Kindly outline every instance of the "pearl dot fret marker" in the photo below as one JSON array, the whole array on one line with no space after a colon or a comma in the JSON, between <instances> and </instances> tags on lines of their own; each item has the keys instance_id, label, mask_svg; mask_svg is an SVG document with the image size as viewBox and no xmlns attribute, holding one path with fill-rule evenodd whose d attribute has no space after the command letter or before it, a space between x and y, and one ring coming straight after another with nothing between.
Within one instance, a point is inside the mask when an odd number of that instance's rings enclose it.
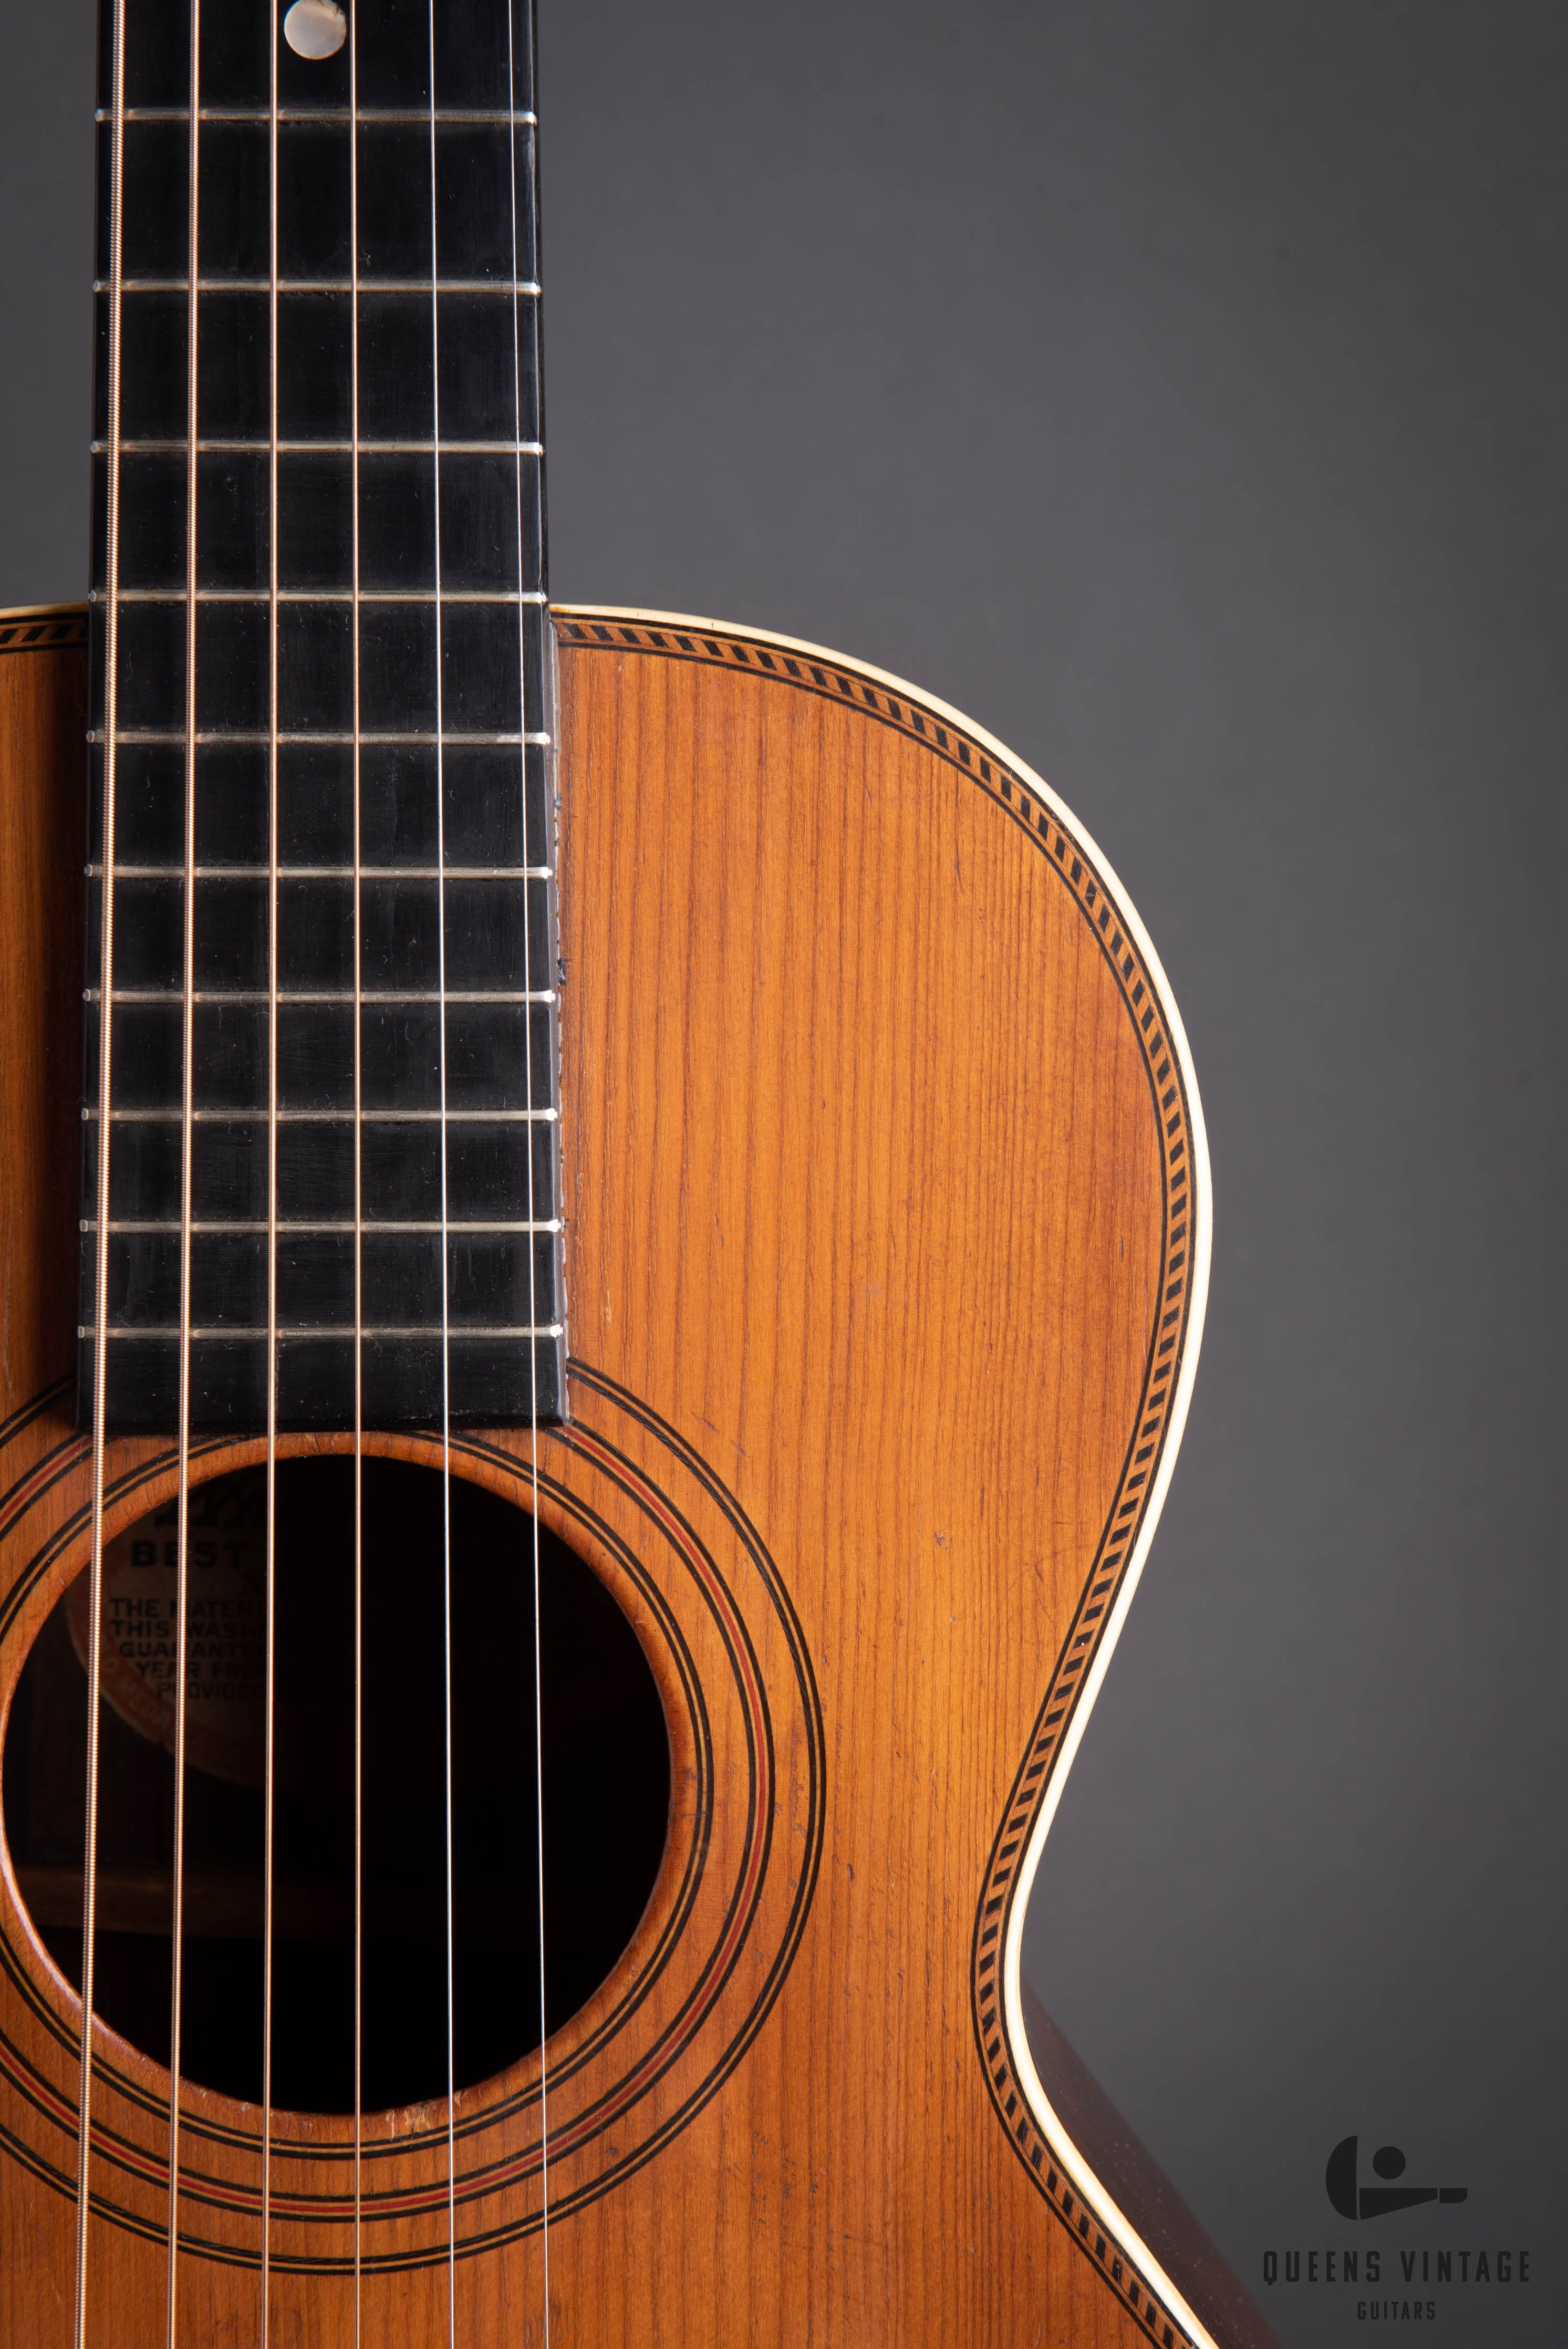
<instances>
[{"instance_id":1,"label":"pearl dot fret marker","mask_svg":"<svg viewBox=\"0 0 1568 2349\"><path fill-rule=\"evenodd\" d=\"M347 20L342 9L331 0L295 0L285 17L284 29L289 47L304 59L325 59L341 49L347 35Z\"/></svg>"}]
</instances>

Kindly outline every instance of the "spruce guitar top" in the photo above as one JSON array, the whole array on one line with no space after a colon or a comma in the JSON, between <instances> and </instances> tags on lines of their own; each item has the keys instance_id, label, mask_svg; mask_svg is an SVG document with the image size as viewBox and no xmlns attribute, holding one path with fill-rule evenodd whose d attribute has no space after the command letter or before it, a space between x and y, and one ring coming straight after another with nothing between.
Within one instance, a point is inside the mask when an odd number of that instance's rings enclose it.
<instances>
[{"instance_id":1,"label":"spruce guitar top","mask_svg":"<svg viewBox=\"0 0 1568 2349\"><path fill-rule=\"evenodd\" d=\"M749 2349L1266 2344L1263 2323L1021 1980L1022 1921L1049 1820L1152 1540L1193 1382L1209 1265L1209 1172L1194 1071L1156 953L1104 855L1044 785L981 729L915 688L833 652L716 621L548 603L534 23L528 0L103 0L99 69L92 570L88 606L0 615L0 2349L258 2345Z\"/></svg>"}]
</instances>

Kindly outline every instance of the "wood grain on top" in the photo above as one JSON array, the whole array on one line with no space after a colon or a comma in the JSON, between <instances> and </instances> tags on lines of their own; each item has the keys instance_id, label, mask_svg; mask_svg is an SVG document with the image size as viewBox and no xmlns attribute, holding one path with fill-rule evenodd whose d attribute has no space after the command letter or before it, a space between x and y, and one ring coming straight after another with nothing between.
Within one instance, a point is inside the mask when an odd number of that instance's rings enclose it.
<instances>
[{"instance_id":1,"label":"wood grain on top","mask_svg":"<svg viewBox=\"0 0 1568 2349\"><path fill-rule=\"evenodd\" d=\"M604 1576L639 1630L667 1706L676 1793L666 1868L627 1960L547 2050L550 2339L569 2346L976 2344L1239 2341L1218 2297L1189 2326L1173 2283L1116 2239L1108 2191L1086 2228L1023 2087L995 1984L1030 1833L1149 1508L1193 1314L1189 1198L1200 1154L1158 984L1116 892L1074 831L982 738L875 673L733 632L575 612L560 616L563 1161L571 1421L540 1436L541 1512ZM0 2318L0 2344L68 2339L73 2003L5 1888L1 1895L0 2257L68 2281ZM538 2059L535 2057L458 2099L456 2337L482 2344L544 2338ZM158 2068L104 2033L97 2070L90 2336L133 2349L162 2340L166 2200ZM447 2341L445 2112L432 2106L367 2121L361 2244L366 2342ZM186 2090L180 2340L257 2338L260 2152L255 2110ZM321 2345L353 2339L351 2132L342 2121L278 2115L273 2152L272 2339ZM48 1411L12 1439L0 1474L0 1690L86 1551L80 1442ZM453 1469L527 1498L526 1435L464 1432ZM113 1446L116 1526L171 1489L167 1446ZM213 1475L256 1448L209 1444L193 1473ZM437 1461L429 1439L378 1438L374 1447ZM12 1183L39 1187L42 1162L12 1149Z\"/></svg>"}]
</instances>

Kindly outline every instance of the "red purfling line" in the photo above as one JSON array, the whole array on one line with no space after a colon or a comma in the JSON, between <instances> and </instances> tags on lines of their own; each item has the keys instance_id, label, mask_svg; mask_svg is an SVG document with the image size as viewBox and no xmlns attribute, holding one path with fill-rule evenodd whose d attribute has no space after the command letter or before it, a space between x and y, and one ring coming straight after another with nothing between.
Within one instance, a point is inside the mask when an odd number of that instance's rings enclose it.
<instances>
[{"instance_id":1,"label":"red purfling line","mask_svg":"<svg viewBox=\"0 0 1568 2349\"><path fill-rule=\"evenodd\" d=\"M5 1534L35 1498L39 1485L61 1473L62 1469L90 1455L91 1436L82 1436L72 1440L64 1449L64 1458L58 1450L47 1454L16 1486L12 1487L0 1505L0 1537Z\"/></svg>"},{"instance_id":2,"label":"red purfling line","mask_svg":"<svg viewBox=\"0 0 1568 2349\"><path fill-rule=\"evenodd\" d=\"M635 1467L611 1452L589 1431L573 1428L572 1443L617 1475L629 1475L640 1487L646 1505L696 1569L707 1588L714 1592L720 1611L732 1630L739 1633L744 1629L722 1582L716 1585L700 1552L693 1551L691 1537L658 1491ZM751 1670L749 1648L743 1638L736 1638L748 1694L753 1700L753 1720L764 1720L760 1693Z\"/></svg>"},{"instance_id":3,"label":"red purfling line","mask_svg":"<svg viewBox=\"0 0 1568 2349\"><path fill-rule=\"evenodd\" d=\"M765 1714L740 1619L722 1582L713 1575L703 1554L658 1492L630 1464L618 1458L585 1430L573 1430L575 1444L605 1468L631 1478L640 1489L639 1495L691 1568L732 1634L760 1763L765 1755ZM722 1995L726 1966L749 1930L752 1901L762 1870L762 1837L753 1834L732 1925L709 1962L707 1993L680 2017L678 2044L690 2044ZM674 2026L649 2052L609 2102L556 2137L559 2152L571 2152L597 2135L640 2097L651 2072L660 2067L669 2055ZM412 2217L446 2205L447 2192L444 2182L375 2201L377 2218ZM259 2209L260 2192L201 2175L202 2199L246 2216ZM484 2196L527 2178L542 2167L542 2149L532 2149L489 2174ZM275 2196L275 2212L309 2223L335 2223L329 2201ZM161 2182L163 2175L153 2156L123 2147L107 2156L132 2174ZM9 1516L0 1518L0 1533L26 1505L29 1489L46 1472L43 1463L19 1491ZM75 2125L75 2113L53 2089L43 2090L45 2100ZM763 1764L759 1775L772 1807L772 1775ZM0 2066L19 2077L0 2049Z\"/></svg>"}]
</instances>

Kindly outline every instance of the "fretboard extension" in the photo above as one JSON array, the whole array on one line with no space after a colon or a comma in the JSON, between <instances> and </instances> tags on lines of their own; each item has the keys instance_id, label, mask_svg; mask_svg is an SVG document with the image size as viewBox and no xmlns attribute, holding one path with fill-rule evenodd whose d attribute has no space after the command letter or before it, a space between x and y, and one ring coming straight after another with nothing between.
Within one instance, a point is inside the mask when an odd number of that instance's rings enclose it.
<instances>
[{"instance_id":1,"label":"fretboard extension","mask_svg":"<svg viewBox=\"0 0 1568 2349\"><path fill-rule=\"evenodd\" d=\"M351 1427L357 1332L366 1426L455 1419L496 1423L557 1413L562 1399L554 875L553 650L545 586L532 16L526 1L464 0L433 13L422 2L360 0L344 48L325 61L270 52L265 0L202 9L200 67L192 87L187 0L127 0L123 89L106 34L101 66L80 1378L84 1419L91 1414L99 1299L99 1147L109 1135L107 1424L172 1430L186 1346L192 1429L263 1428L274 1373L279 1426ZM101 968L106 883L112 888L112 970ZM107 979L109 1115L99 1099Z\"/></svg>"}]
</instances>

